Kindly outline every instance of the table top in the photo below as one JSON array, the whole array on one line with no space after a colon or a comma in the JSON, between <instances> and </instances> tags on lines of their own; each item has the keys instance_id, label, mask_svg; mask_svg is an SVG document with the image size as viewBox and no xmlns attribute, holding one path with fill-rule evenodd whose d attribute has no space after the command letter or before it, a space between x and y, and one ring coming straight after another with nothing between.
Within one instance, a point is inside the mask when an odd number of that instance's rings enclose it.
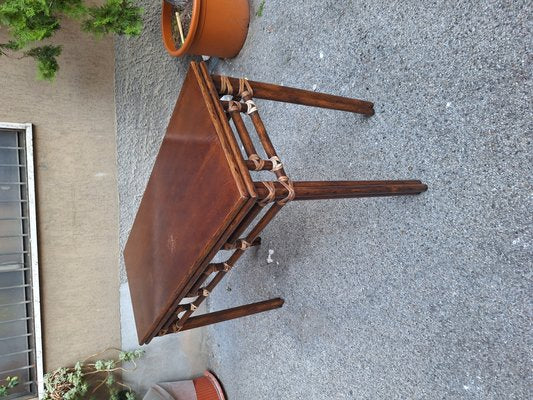
<instances>
[{"instance_id":1,"label":"table top","mask_svg":"<svg viewBox=\"0 0 533 400\"><path fill-rule=\"evenodd\" d=\"M218 250L230 233L228 229L243 212L253 195L247 188L247 182L251 178L242 174L242 160L235 154L236 145L235 138L226 131L227 120L221 118L220 104L214 100L213 88L208 85L205 67L192 63L185 80L171 118L126 245L124 254L139 342L144 343L152 339L171 316L210 260L209 256Z\"/></svg>"}]
</instances>

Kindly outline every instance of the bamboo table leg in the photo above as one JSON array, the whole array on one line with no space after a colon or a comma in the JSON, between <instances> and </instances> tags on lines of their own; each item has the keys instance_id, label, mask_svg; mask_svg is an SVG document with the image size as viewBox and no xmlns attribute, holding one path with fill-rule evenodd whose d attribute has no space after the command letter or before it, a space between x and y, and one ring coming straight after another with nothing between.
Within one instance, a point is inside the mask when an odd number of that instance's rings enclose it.
<instances>
[{"instance_id":1,"label":"bamboo table leg","mask_svg":"<svg viewBox=\"0 0 533 400\"><path fill-rule=\"evenodd\" d=\"M317 182L293 182L295 194L294 201L303 200L334 199L341 198L369 197L382 196L409 195L418 194L427 190L427 185L423 184L419 181L412 181L372 181L368 182L362 181L345 181L337 182L333 181ZM277 201L287 196L287 190L280 183L274 182L275 196L273 200ZM256 182L255 187L260 199L265 199L268 195L268 191L265 185L261 182Z\"/></svg>"},{"instance_id":2,"label":"bamboo table leg","mask_svg":"<svg viewBox=\"0 0 533 400\"><path fill-rule=\"evenodd\" d=\"M371 116L374 115L373 103L367 101L322 93L321 93L266 83L253 81L248 81L253 90L253 97L258 98L290 103L317 107L357 113ZM218 75L211 75L216 88L219 93L222 87L221 82L221 77ZM228 77L231 84L235 88L239 87L239 78Z\"/></svg>"},{"instance_id":3,"label":"bamboo table leg","mask_svg":"<svg viewBox=\"0 0 533 400\"><path fill-rule=\"evenodd\" d=\"M250 182L251 192L257 194L257 202L247 213L230 235L222 249L235 250L226 262L209 264L189 291L187 297L197 297L190 303L180 305L175 314L165 324L159 335L191 329L281 307L283 303L283 299L274 299L207 314L196 317L190 316L231 269L248 248L261 244L259 234L288 201L383 196L410 195L418 194L427 190L427 186L418 180L348 181L300 181L294 182L288 177L266 130L253 99L259 98L345 111L370 115L374 114L373 103L365 101L241 79L208 74L204 64L200 64L201 70L216 106L221 121L226 121L228 117L232 119L247 157L243 162L241 170L263 171L270 170L276 175L278 182ZM267 159L261 159L241 116L244 112L250 117ZM268 203L272 203L252 229L241 239L243 234ZM232 101L219 101L219 95L228 94L234 96ZM228 123L223 126L229 135L235 135ZM212 274L216 274L212 279L208 279ZM242 155L236 148L236 154Z\"/></svg>"},{"instance_id":4,"label":"bamboo table leg","mask_svg":"<svg viewBox=\"0 0 533 400\"><path fill-rule=\"evenodd\" d=\"M264 312L282 307L284 300L280 298L277 298L261 302L254 303L220 311L210 313L194 317L190 317L185 323L181 329L181 331L192 329L216 323Z\"/></svg>"}]
</instances>

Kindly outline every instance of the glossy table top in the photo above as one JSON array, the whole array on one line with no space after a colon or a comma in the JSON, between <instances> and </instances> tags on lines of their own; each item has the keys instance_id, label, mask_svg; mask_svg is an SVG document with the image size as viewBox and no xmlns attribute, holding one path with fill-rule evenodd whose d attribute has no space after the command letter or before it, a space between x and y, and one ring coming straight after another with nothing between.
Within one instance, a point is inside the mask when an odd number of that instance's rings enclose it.
<instances>
[{"instance_id":1,"label":"glossy table top","mask_svg":"<svg viewBox=\"0 0 533 400\"><path fill-rule=\"evenodd\" d=\"M230 148L227 135L222 128L227 121L221 121L212 94L198 65L193 63L187 75L170 121L125 248L124 254L139 342L144 343L152 338L173 313L209 260L205 259L215 248L240 210L247 204L251 194L246 190L235 155Z\"/></svg>"}]
</instances>

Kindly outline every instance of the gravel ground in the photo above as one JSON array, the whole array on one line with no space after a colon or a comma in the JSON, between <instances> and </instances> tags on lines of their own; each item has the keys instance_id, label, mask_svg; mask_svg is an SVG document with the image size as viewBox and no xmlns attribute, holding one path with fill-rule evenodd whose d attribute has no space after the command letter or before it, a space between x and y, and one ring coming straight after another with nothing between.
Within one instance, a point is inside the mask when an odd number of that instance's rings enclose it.
<instances>
[{"instance_id":1,"label":"gravel ground","mask_svg":"<svg viewBox=\"0 0 533 400\"><path fill-rule=\"evenodd\" d=\"M222 379L230 400L295 399L465 399L531 399L531 267L532 253L531 182L531 18L533 7L527 1L295 1L266 0L262 18L255 15L261 1L253 0L249 37L239 57L218 63L218 71L237 76L375 101L376 115L369 118L351 114L262 101L257 102L275 146L294 180L354 179L422 179L430 188L421 196L290 203L262 235L262 247L250 251L211 296L208 308L215 310L279 296L287 301L282 309L209 327L208 334L209 367ZM159 4L144 0L147 15L146 28L140 40L117 39L116 83L121 219L120 241L124 244L189 61L167 58L159 37Z\"/></svg>"}]
</instances>

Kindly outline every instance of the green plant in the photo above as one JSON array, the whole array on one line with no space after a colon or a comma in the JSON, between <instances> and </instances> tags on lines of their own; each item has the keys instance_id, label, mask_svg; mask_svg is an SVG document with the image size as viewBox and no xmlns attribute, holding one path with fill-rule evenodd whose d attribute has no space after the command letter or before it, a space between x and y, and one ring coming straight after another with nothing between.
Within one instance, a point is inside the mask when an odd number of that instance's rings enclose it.
<instances>
[{"instance_id":1,"label":"green plant","mask_svg":"<svg viewBox=\"0 0 533 400\"><path fill-rule=\"evenodd\" d=\"M258 9L255 16L262 17L264 10L265 4L265 0L262 0L260 4L259 5Z\"/></svg>"},{"instance_id":2,"label":"green plant","mask_svg":"<svg viewBox=\"0 0 533 400\"><path fill-rule=\"evenodd\" d=\"M0 385L0 397L7 397L9 394L10 389L11 389L18 385L18 377L11 377L7 376L5 380L5 383Z\"/></svg>"},{"instance_id":3,"label":"green plant","mask_svg":"<svg viewBox=\"0 0 533 400\"><path fill-rule=\"evenodd\" d=\"M45 375L44 380L45 392L42 400L73 400L92 399L96 391L103 387L108 391L108 400L133 400L136 398L135 393L118 379L116 373L120 371L129 371L122 367L122 363L131 362L135 369L136 365L135 360L139 359L143 354L142 350L137 350L128 352L117 349L107 349L106 351L93 355L82 361L76 363L74 367L60 368L52 372ZM103 354L112 351L118 352L118 356L114 358L96 359Z\"/></svg>"},{"instance_id":4,"label":"green plant","mask_svg":"<svg viewBox=\"0 0 533 400\"><path fill-rule=\"evenodd\" d=\"M12 37L8 42L0 43L0 55L18 59L30 56L36 60L39 79L48 80L53 80L59 68L57 58L61 53L61 45L47 45L26 49L35 43L52 37L60 28L61 19L67 17L81 22L81 29L98 37L108 34L113 34L133 36L139 35L142 29L142 9L133 5L133 0L107 0L100 6L87 6L83 0L0 0L0 26L4 26Z\"/></svg>"}]
</instances>

